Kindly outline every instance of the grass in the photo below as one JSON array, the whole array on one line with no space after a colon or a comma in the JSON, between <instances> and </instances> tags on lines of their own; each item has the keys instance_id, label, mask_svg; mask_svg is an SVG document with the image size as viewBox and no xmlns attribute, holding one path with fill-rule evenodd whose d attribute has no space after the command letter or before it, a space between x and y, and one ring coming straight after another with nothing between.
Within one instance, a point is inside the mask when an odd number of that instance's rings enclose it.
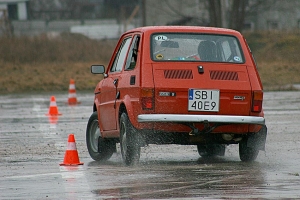
<instances>
[{"instance_id":1,"label":"grass","mask_svg":"<svg viewBox=\"0 0 300 200\"><path fill-rule=\"evenodd\" d=\"M69 86L70 79L74 79L76 82L76 89L81 90L93 90L99 80L101 76L92 75L90 72L90 65L96 64L92 62L63 62L61 63L50 63L18 64L6 63L8 64L1 65L0 83L1 85L0 89L0 93L12 93L29 92L52 91L67 91Z\"/></svg>"},{"instance_id":2,"label":"grass","mask_svg":"<svg viewBox=\"0 0 300 200\"><path fill-rule=\"evenodd\" d=\"M279 62L260 62L258 68L259 73L263 83L264 88L267 90L295 90L295 89L292 84L299 84L300 82L300 63L297 62L293 63L281 61L277 61Z\"/></svg>"},{"instance_id":3,"label":"grass","mask_svg":"<svg viewBox=\"0 0 300 200\"><path fill-rule=\"evenodd\" d=\"M49 38L44 35L37 37L8 38L4 37L0 38L0 94L33 92L54 91L67 91L70 79L76 80L76 89L93 91L97 83L102 77L98 75L92 75L89 67L93 64L102 64L107 65L117 41L106 40L100 41L92 40L80 35L63 33L60 37L54 38ZM290 90L294 89L292 85L300 82L300 56L297 55L300 50L300 39L297 33L245 33L244 35L247 40L257 62L259 71L265 90Z\"/></svg>"},{"instance_id":4,"label":"grass","mask_svg":"<svg viewBox=\"0 0 300 200\"><path fill-rule=\"evenodd\" d=\"M15 38L0 38L0 94L13 93L33 92L52 91L64 91L68 90L70 78L76 80L76 89L81 90L93 90L102 76L98 76L90 74L90 66L93 64L102 64L107 65L117 41L113 40L106 40L100 41L92 40L80 35L63 33L59 38L49 38L43 35L32 38L27 37Z\"/></svg>"},{"instance_id":5,"label":"grass","mask_svg":"<svg viewBox=\"0 0 300 200\"><path fill-rule=\"evenodd\" d=\"M256 33L245 33L244 35L256 59L260 76L265 90L295 90L292 84L300 84L300 78L299 74L300 70L300 56L298 55L300 51L300 42L299 33L273 32L258 32Z\"/></svg>"}]
</instances>

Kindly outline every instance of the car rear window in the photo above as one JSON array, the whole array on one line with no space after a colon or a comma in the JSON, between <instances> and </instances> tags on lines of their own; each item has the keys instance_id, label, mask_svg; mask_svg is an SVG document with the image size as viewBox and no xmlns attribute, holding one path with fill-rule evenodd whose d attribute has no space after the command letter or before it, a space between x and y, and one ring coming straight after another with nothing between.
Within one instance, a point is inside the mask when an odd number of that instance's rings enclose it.
<instances>
[{"instance_id":1,"label":"car rear window","mask_svg":"<svg viewBox=\"0 0 300 200\"><path fill-rule=\"evenodd\" d=\"M203 34L172 33L158 33L156 34L152 34L151 39L151 54L152 60L157 61L179 61L220 62L244 63L244 57L238 40L236 37L227 35Z\"/></svg>"}]
</instances>

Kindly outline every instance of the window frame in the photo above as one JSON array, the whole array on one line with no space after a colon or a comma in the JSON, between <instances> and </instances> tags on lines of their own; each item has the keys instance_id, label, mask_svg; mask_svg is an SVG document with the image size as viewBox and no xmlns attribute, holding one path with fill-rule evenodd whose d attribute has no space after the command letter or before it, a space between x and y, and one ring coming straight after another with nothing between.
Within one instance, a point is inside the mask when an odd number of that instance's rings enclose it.
<instances>
[{"instance_id":1,"label":"window frame","mask_svg":"<svg viewBox=\"0 0 300 200\"><path fill-rule=\"evenodd\" d=\"M135 34L132 39L131 44L129 48L129 49L126 61L124 70L127 71L135 69L138 59L139 55L139 50L141 42L141 35L139 34ZM133 52L136 47L136 59L134 67L131 67L131 63L133 63L132 60L132 58L134 58L133 54L135 53Z\"/></svg>"},{"instance_id":2,"label":"window frame","mask_svg":"<svg viewBox=\"0 0 300 200\"><path fill-rule=\"evenodd\" d=\"M132 40L132 35L125 36L121 43L115 56L109 71L110 73L121 72L126 62L127 57L128 53ZM121 69L118 68L119 65L118 64L120 61L120 56L122 52L123 54L122 50L123 50L125 45L127 45L128 43L128 47L126 48L125 49L126 52L123 53L125 53L123 63Z\"/></svg>"},{"instance_id":3,"label":"window frame","mask_svg":"<svg viewBox=\"0 0 300 200\"><path fill-rule=\"evenodd\" d=\"M246 61L243 48L242 47L240 41L235 35L227 34L209 33L205 33L187 32L156 32L151 34L149 39L150 41L150 57L152 61L157 62L210 62L223 63L242 64L246 63ZM169 34L173 34L192 35L205 35L218 36L222 37L223 36L228 37L232 37L237 43L237 47L240 51L241 55L241 62L237 62L219 61L210 61L192 60L161 60L155 59L155 57L153 51L154 46L153 42L154 38L154 35L164 35L164 34L168 35Z\"/></svg>"}]
</instances>

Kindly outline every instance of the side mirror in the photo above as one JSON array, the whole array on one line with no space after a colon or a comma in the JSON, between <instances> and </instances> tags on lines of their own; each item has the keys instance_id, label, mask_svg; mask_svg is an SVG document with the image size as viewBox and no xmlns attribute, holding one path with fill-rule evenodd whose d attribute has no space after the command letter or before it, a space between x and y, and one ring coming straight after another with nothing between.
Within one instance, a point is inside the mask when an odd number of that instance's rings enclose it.
<instances>
[{"instance_id":1,"label":"side mirror","mask_svg":"<svg viewBox=\"0 0 300 200\"><path fill-rule=\"evenodd\" d=\"M105 72L105 67L102 65L92 65L91 68L91 73L96 74L104 74Z\"/></svg>"}]
</instances>

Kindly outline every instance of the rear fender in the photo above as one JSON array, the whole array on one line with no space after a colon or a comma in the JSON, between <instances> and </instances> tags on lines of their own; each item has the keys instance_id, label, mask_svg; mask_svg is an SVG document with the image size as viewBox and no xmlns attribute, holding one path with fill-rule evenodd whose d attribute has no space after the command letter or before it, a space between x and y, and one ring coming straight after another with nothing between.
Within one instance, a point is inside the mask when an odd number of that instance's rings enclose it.
<instances>
[{"instance_id":1,"label":"rear fender","mask_svg":"<svg viewBox=\"0 0 300 200\"><path fill-rule=\"evenodd\" d=\"M132 100L130 96L129 95L125 95L120 104L119 109L119 115L118 120L123 112L126 112L130 121L135 128L137 124L137 118L134 114L134 108L133 110ZM118 121L118 131L119 129L119 120Z\"/></svg>"}]
</instances>

